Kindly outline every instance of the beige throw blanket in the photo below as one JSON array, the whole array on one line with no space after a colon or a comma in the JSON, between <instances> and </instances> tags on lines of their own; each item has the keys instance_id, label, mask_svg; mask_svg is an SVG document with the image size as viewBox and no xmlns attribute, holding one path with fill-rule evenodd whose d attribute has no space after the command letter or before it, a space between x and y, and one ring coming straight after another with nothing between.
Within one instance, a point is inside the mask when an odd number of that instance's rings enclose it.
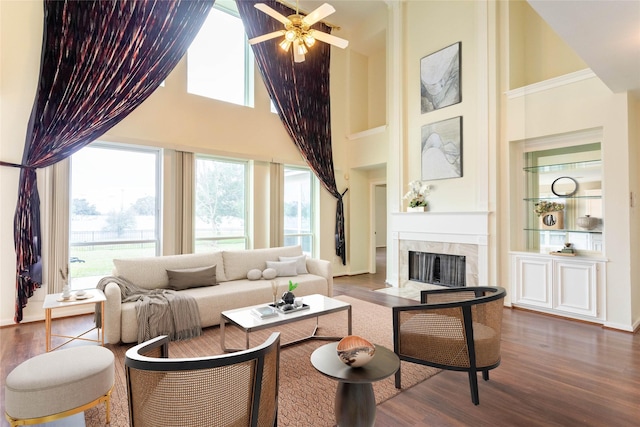
<instances>
[{"instance_id":1,"label":"beige throw blanket","mask_svg":"<svg viewBox=\"0 0 640 427\"><path fill-rule=\"evenodd\" d=\"M123 278L112 276L108 276L101 279L98 283L96 288L104 291L107 283L114 282L121 288L122 302L136 302L136 311L138 326L138 344L160 335L168 335L172 341L188 339L202 335L199 312L195 299L188 295L167 289L156 289L150 290L139 287ZM96 303L96 325L100 328L100 305Z\"/></svg>"}]
</instances>

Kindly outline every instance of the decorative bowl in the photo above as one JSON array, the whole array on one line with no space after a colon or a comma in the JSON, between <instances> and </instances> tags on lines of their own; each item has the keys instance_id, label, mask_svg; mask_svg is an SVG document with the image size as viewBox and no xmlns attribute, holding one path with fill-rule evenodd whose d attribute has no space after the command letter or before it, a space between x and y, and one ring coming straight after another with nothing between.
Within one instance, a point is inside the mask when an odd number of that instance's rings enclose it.
<instances>
[{"instance_id":1,"label":"decorative bowl","mask_svg":"<svg viewBox=\"0 0 640 427\"><path fill-rule=\"evenodd\" d=\"M337 345L337 354L341 361L351 367L360 367L365 365L372 360L375 352L375 346L367 340L359 336L351 335L343 338Z\"/></svg>"},{"instance_id":2,"label":"decorative bowl","mask_svg":"<svg viewBox=\"0 0 640 427\"><path fill-rule=\"evenodd\" d=\"M594 217L589 216L591 215L586 215L583 217L579 217L576 222L578 226L579 227L583 229L590 230L594 229L598 224L598 218Z\"/></svg>"}]
</instances>

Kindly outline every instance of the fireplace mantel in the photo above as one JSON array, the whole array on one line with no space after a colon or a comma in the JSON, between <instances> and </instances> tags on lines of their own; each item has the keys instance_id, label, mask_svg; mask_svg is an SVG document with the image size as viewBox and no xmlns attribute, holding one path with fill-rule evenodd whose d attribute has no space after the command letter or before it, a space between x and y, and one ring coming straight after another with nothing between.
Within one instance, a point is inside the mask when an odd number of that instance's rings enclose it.
<instances>
[{"instance_id":1,"label":"fireplace mantel","mask_svg":"<svg viewBox=\"0 0 640 427\"><path fill-rule=\"evenodd\" d=\"M471 283L485 286L488 282L488 222L489 212L402 212L400 213L391 213L389 230L391 234L391 247L388 251L387 281L390 286L402 287L407 280L407 273L399 269L406 258L401 251L406 251L407 246L420 246L441 247L443 252L449 253L466 252L472 247L472 252L477 254L477 260L469 260L468 265L475 269L469 275L475 278Z\"/></svg>"}]
</instances>

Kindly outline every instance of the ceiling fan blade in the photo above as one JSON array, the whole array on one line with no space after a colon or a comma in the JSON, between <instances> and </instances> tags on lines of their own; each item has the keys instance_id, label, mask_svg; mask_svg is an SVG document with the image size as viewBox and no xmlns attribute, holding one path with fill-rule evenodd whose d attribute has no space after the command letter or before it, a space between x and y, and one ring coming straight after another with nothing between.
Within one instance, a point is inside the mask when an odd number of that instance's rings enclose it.
<instances>
[{"instance_id":1,"label":"ceiling fan blade","mask_svg":"<svg viewBox=\"0 0 640 427\"><path fill-rule=\"evenodd\" d=\"M285 30L280 30L278 31L277 31L259 36L253 38L248 40L249 44L253 45L268 40L281 36L285 34Z\"/></svg>"},{"instance_id":2,"label":"ceiling fan blade","mask_svg":"<svg viewBox=\"0 0 640 427\"><path fill-rule=\"evenodd\" d=\"M347 47L350 41L316 30L312 31L312 36L316 39L343 49Z\"/></svg>"},{"instance_id":3,"label":"ceiling fan blade","mask_svg":"<svg viewBox=\"0 0 640 427\"><path fill-rule=\"evenodd\" d=\"M335 12L335 8L327 3L325 3L310 13L301 20L305 23L310 26Z\"/></svg>"},{"instance_id":4,"label":"ceiling fan blade","mask_svg":"<svg viewBox=\"0 0 640 427\"><path fill-rule=\"evenodd\" d=\"M291 23L291 21L286 17L278 12L267 5L263 3L257 3L253 6L257 9L279 21L285 25L287 25Z\"/></svg>"},{"instance_id":5,"label":"ceiling fan blade","mask_svg":"<svg viewBox=\"0 0 640 427\"><path fill-rule=\"evenodd\" d=\"M299 51L298 46L299 48L299 40L295 39L293 43L294 61L296 63L300 63L305 61L305 55Z\"/></svg>"}]
</instances>

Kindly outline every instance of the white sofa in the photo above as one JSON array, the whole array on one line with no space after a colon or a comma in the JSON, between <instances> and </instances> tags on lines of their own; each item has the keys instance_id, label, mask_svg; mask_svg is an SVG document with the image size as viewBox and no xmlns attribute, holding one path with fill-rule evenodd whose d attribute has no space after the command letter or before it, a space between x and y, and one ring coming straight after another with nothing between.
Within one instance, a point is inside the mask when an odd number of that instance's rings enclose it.
<instances>
[{"instance_id":1,"label":"white sofa","mask_svg":"<svg viewBox=\"0 0 640 427\"><path fill-rule=\"evenodd\" d=\"M249 280L247 276L249 272L263 271L267 269L267 261L279 261L281 257L296 257L304 254L300 246L242 250L128 259L115 259L113 275L125 279L141 288L150 289L170 287L167 270L176 270L216 266L216 285L179 290L194 297L197 303L202 327L219 325L221 317L221 312L230 309L270 302L274 299L270 279ZM135 302L122 302L120 286L113 282L108 282L104 290L107 299L105 303L105 340L110 343L130 343L137 342L137 326ZM306 268L309 273L292 276L280 276L275 278L279 285L278 297L287 290L289 280L299 284L294 293L298 297L312 294L333 295L333 280L331 262L306 257Z\"/></svg>"}]
</instances>

